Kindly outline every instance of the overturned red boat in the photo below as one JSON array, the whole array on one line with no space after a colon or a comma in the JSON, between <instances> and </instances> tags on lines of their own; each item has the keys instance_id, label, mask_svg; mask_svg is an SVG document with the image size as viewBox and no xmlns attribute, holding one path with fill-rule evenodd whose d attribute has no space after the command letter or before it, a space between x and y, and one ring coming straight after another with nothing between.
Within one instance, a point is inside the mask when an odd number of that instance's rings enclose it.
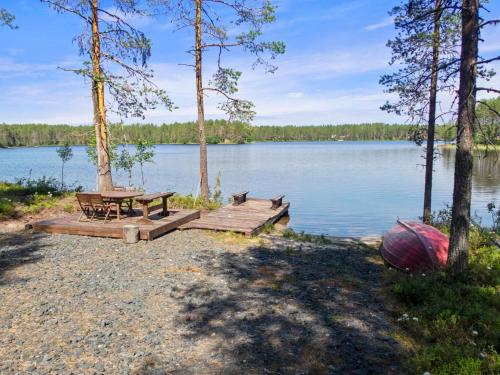
<instances>
[{"instance_id":1,"label":"overturned red boat","mask_svg":"<svg viewBox=\"0 0 500 375\"><path fill-rule=\"evenodd\" d=\"M381 254L385 261L392 266L399 269L414 272L444 267L447 261L449 240L447 236L434 227L417 222L409 221L401 221L397 220L397 225L392 228L385 234L381 248Z\"/></svg>"}]
</instances>

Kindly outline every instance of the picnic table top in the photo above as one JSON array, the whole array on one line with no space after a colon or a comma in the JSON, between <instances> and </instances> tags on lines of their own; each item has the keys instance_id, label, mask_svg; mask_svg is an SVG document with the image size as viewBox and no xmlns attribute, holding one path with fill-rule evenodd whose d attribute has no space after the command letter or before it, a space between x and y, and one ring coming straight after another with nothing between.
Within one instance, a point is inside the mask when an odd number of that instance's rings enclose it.
<instances>
[{"instance_id":1,"label":"picnic table top","mask_svg":"<svg viewBox=\"0 0 500 375\"><path fill-rule=\"evenodd\" d=\"M128 191L109 191L100 193L101 194L103 198L118 199L127 199L141 196L145 193L134 191L136 192Z\"/></svg>"}]
</instances>

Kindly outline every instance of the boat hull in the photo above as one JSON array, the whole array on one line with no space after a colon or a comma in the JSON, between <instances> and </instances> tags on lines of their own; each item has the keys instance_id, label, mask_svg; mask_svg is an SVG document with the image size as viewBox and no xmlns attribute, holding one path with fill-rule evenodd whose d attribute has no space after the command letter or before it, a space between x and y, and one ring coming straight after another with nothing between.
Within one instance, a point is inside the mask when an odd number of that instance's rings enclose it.
<instances>
[{"instance_id":1,"label":"boat hull","mask_svg":"<svg viewBox=\"0 0 500 375\"><path fill-rule=\"evenodd\" d=\"M408 222L398 221L398 224L392 228L384 235L384 239L381 248L381 255L388 264L399 269L414 272L445 267L448 257L448 246L449 240L447 236L434 227L417 222Z\"/></svg>"}]
</instances>

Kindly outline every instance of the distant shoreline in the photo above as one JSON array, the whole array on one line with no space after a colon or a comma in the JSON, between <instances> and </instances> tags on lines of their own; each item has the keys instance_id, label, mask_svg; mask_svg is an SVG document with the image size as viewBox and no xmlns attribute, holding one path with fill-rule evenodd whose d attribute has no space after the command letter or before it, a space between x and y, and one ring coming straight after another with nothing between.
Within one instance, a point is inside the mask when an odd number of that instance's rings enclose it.
<instances>
[{"instance_id":1,"label":"distant shoreline","mask_svg":"<svg viewBox=\"0 0 500 375\"><path fill-rule=\"evenodd\" d=\"M279 144L294 143L339 143L341 144L347 142L372 143L377 142L391 142L395 143L400 142L405 142L414 143L408 140L380 139L375 140L302 140L278 141L256 141L244 143L207 143L208 146L229 146L240 145L242 146L256 144L264 144L275 143ZM0 144L0 149L11 149L30 148L53 147L58 147L63 144L45 144L30 146L32 145L5 146ZM200 143L152 143L156 146L166 145L175 146L198 146ZM90 146L87 144L70 144L71 147L80 147ZM134 143L118 143L117 146L134 145Z\"/></svg>"}]
</instances>

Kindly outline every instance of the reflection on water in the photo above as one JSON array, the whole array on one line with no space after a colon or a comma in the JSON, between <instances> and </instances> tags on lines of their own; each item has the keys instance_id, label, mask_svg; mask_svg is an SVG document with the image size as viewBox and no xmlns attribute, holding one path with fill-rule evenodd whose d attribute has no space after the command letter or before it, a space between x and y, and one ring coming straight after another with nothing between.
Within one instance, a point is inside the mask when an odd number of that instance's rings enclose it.
<instances>
[{"instance_id":1,"label":"reflection on water","mask_svg":"<svg viewBox=\"0 0 500 375\"><path fill-rule=\"evenodd\" d=\"M473 188L476 193L481 192L485 194L489 194L493 197L497 197L500 193L500 152L496 151L490 151L487 153L483 151L477 151L474 153L473 176ZM444 168L453 170L455 158L455 150L453 149L445 148L440 150L442 161Z\"/></svg>"},{"instance_id":2,"label":"reflection on water","mask_svg":"<svg viewBox=\"0 0 500 375\"><path fill-rule=\"evenodd\" d=\"M423 149L409 142L304 142L300 143L261 143L246 145L211 145L208 150L210 183L213 187L217 172L222 172L222 188L225 198L236 191L249 190L251 196L272 197L283 192L291 205L289 226L297 230L312 233L346 236L379 235L392 226L397 218L416 219L421 216L424 184ZM186 194L198 192L198 147L194 145L157 145L155 163L146 165L146 190L151 191L171 190ZM0 149L0 179L13 181L16 177L26 177L31 169L33 177L52 176L58 178L60 171L60 163L54 147ZM491 220L486 211L486 205L493 201L499 204L500 176L500 163L491 155L486 158L475 157L472 208L488 224ZM452 202L454 163L454 150L444 149L435 166L433 189L433 209L437 210ZM88 161L84 147L74 147L74 156L65 169L65 180L78 182L87 189L93 189L95 184L95 169ZM127 184L127 177L122 173L114 173L115 184ZM136 169L133 174L138 182L140 174Z\"/></svg>"}]
</instances>

